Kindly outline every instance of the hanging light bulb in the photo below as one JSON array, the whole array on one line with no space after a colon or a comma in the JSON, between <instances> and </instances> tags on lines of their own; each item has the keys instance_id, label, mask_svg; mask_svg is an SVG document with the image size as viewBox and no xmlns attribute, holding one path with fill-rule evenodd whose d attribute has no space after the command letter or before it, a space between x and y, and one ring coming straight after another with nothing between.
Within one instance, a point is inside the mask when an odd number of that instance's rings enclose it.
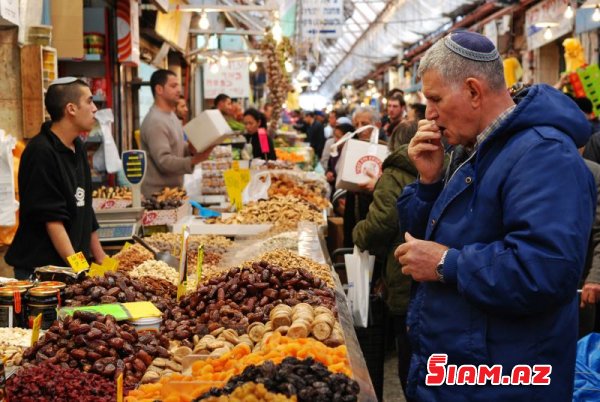
<instances>
[{"instance_id":1,"label":"hanging light bulb","mask_svg":"<svg viewBox=\"0 0 600 402\"><path fill-rule=\"evenodd\" d=\"M596 5L595 10L592 16L592 20L595 22L600 22L600 4L598 5Z\"/></svg>"},{"instance_id":2,"label":"hanging light bulb","mask_svg":"<svg viewBox=\"0 0 600 402\"><path fill-rule=\"evenodd\" d=\"M204 11L202 11L200 17L198 24L198 27L203 30L206 30L210 28L210 21L209 21L207 13Z\"/></svg>"},{"instance_id":3,"label":"hanging light bulb","mask_svg":"<svg viewBox=\"0 0 600 402\"><path fill-rule=\"evenodd\" d=\"M564 17L568 19L572 19L574 15L574 12L572 6L569 4L564 13Z\"/></svg>"},{"instance_id":4,"label":"hanging light bulb","mask_svg":"<svg viewBox=\"0 0 600 402\"><path fill-rule=\"evenodd\" d=\"M249 67L249 71L252 72L256 72L258 67L256 61L253 59L250 64Z\"/></svg>"},{"instance_id":5,"label":"hanging light bulb","mask_svg":"<svg viewBox=\"0 0 600 402\"><path fill-rule=\"evenodd\" d=\"M227 67L229 64L228 58L223 54L222 54L219 59L219 64L223 67Z\"/></svg>"},{"instance_id":6,"label":"hanging light bulb","mask_svg":"<svg viewBox=\"0 0 600 402\"><path fill-rule=\"evenodd\" d=\"M219 72L219 67L218 63L214 62L212 62L210 68L210 72L213 74L218 74Z\"/></svg>"},{"instance_id":7,"label":"hanging light bulb","mask_svg":"<svg viewBox=\"0 0 600 402\"><path fill-rule=\"evenodd\" d=\"M543 37L547 40L551 40L553 38L553 34L551 28L548 26L545 31Z\"/></svg>"},{"instance_id":8,"label":"hanging light bulb","mask_svg":"<svg viewBox=\"0 0 600 402\"><path fill-rule=\"evenodd\" d=\"M292 73L294 71L294 67L292 63L289 59L286 59L284 66L286 70L288 73Z\"/></svg>"},{"instance_id":9,"label":"hanging light bulb","mask_svg":"<svg viewBox=\"0 0 600 402\"><path fill-rule=\"evenodd\" d=\"M282 39L283 35L279 20L279 15L276 11L274 14L274 23L271 30L273 37L276 42L280 42Z\"/></svg>"}]
</instances>

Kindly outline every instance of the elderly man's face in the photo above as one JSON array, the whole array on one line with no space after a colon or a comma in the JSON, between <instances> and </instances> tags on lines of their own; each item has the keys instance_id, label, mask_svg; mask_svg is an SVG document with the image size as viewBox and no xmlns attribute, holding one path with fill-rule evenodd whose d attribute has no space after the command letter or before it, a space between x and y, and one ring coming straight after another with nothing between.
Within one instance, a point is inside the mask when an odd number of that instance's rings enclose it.
<instances>
[{"instance_id":1,"label":"elderly man's face","mask_svg":"<svg viewBox=\"0 0 600 402\"><path fill-rule=\"evenodd\" d=\"M426 119L435 121L436 125L440 128L442 134L451 145L462 145L471 146L476 142L476 138L479 133L477 128L477 124L481 117L478 111L471 106L470 99L470 92L464 83L453 85L449 82L435 70L428 70L423 74L422 81L422 90L427 100L426 115Z\"/></svg>"},{"instance_id":2,"label":"elderly man's face","mask_svg":"<svg viewBox=\"0 0 600 402\"><path fill-rule=\"evenodd\" d=\"M372 115L369 113L360 113L355 115L353 119L353 124L356 129L358 129L364 126L371 125L375 125L375 122L372 121ZM371 135L372 129L368 129L363 131L358 134L358 138L361 140L369 140Z\"/></svg>"}]
</instances>

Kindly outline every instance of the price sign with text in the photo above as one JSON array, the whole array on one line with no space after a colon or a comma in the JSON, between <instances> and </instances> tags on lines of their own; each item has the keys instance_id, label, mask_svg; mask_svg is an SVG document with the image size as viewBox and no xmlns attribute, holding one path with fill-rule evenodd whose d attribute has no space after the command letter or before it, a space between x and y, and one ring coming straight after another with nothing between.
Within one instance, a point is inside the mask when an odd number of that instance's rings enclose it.
<instances>
[{"instance_id":1,"label":"price sign with text","mask_svg":"<svg viewBox=\"0 0 600 402\"><path fill-rule=\"evenodd\" d=\"M85 257L82 252L79 252L67 257L67 260L72 269L76 272L80 272L90 267Z\"/></svg>"}]
</instances>

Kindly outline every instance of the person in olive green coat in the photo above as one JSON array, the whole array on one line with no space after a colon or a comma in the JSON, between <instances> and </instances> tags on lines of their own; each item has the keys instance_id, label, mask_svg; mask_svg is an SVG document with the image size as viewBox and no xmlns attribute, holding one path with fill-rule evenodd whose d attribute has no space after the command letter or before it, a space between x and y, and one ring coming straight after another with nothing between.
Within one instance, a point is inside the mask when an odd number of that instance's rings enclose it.
<instances>
[{"instance_id":1,"label":"person in olive green coat","mask_svg":"<svg viewBox=\"0 0 600 402\"><path fill-rule=\"evenodd\" d=\"M410 346L407 339L405 322L410 294L410 277L402 275L400 263L394 258L394 251L403 240L402 234L400 233L396 203L405 186L416 180L417 171L407 155L408 144L417 130L417 123L413 121L402 121L395 129L388 145L391 153L383 163L381 176L376 183L373 192L373 200L369 207L368 213L365 219L357 223L353 231L353 243L360 249L385 260L385 268L383 277L386 287L386 303L391 314L392 314L399 356L399 375L403 387L405 387L410 363Z\"/></svg>"}]
</instances>

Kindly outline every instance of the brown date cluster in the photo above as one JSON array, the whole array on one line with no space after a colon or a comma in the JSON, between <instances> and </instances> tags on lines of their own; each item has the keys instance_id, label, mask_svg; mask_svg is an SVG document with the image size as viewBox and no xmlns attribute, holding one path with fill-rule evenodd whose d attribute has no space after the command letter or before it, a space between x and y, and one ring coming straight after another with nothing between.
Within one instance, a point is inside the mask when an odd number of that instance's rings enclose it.
<instances>
[{"instance_id":1,"label":"brown date cluster","mask_svg":"<svg viewBox=\"0 0 600 402\"><path fill-rule=\"evenodd\" d=\"M119 272L108 272L102 277L96 277L88 278L79 283L68 286L65 290L66 305L71 306L81 306L122 302L128 302L149 301L155 304L158 309L162 311L167 310L176 294L176 287L167 281L154 278L143 278L135 279Z\"/></svg>"},{"instance_id":2,"label":"brown date cluster","mask_svg":"<svg viewBox=\"0 0 600 402\"><path fill-rule=\"evenodd\" d=\"M191 341L194 334L202 335L221 327L236 329L241 334L246 332L248 325L254 322L268 323L271 310L280 303L293 306L299 303L307 303L313 306L324 306L336 312L334 291L327 286L325 282L304 269L287 270L262 261L253 264L251 268L232 268L226 273L211 279L204 285L199 287L196 292L182 299L178 306L166 312L161 331L168 338L182 341L185 345L193 347Z\"/></svg>"},{"instance_id":3,"label":"brown date cluster","mask_svg":"<svg viewBox=\"0 0 600 402\"><path fill-rule=\"evenodd\" d=\"M66 368L78 368L85 372L95 373L114 381L122 371L124 378L124 385L133 387L140 381L147 368L156 357L169 358L169 339L150 331L138 334L133 326L128 324L118 324L113 316L96 314L88 312L76 311L73 316L68 316L62 321L55 321L42 338L24 353L24 359L29 362L38 363L56 364Z\"/></svg>"}]
</instances>

